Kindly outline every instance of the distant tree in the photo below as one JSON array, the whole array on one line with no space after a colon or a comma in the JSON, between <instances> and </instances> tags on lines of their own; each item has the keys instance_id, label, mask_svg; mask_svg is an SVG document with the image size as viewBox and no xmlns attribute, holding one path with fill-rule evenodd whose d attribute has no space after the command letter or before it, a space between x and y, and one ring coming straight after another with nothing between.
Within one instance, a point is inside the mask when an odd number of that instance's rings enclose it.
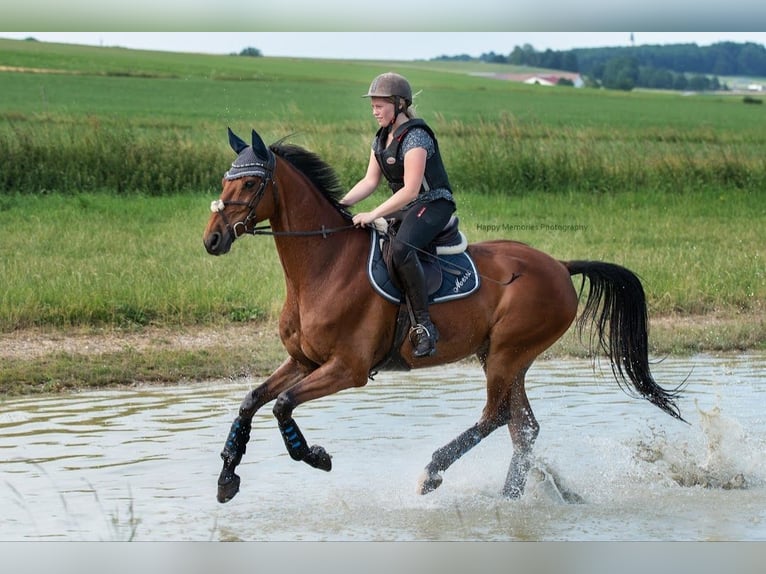
<instances>
[{"instance_id":1,"label":"distant tree","mask_svg":"<svg viewBox=\"0 0 766 574\"><path fill-rule=\"evenodd\" d=\"M544 68L558 70L563 69L562 62L562 52L558 52L548 49L540 55L539 65Z\"/></svg>"},{"instance_id":2,"label":"distant tree","mask_svg":"<svg viewBox=\"0 0 766 574\"><path fill-rule=\"evenodd\" d=\"M708 77L700 74L694 74L689 80L688 89L695 91L706 91L710 89L710 81Z\"/></svg>"},{"instance_id":3,"label":"distant tree","mask_svg":"<svg viewBox=\"0 0 766 574\"><path fill-rule=\"evenodd\" d=\"M684 91L688 89L688 80L684 74L677 74L674 78L673 90Z\"/></svg>"},{"instance_id":4,"label":"distant tree","mask_svg":"<svg viewBox=\"0 0 766 574\"><path fill-rule=\"evenodd\" d=\"M580 73L600 77L597 70L609 60L619 57L628 56L636 58L642 66L668 70L677 74L735 75L762 76L766 75L766 47L760 44L752 43L719 42L712 45L702 47L695 44L647 45L626 47L580 48L572 50L578 59Z\"/></svg>"},{"instance_id":5,"label":"distant tree","mask_svg":"<svg viewBox=\"0 0 766 574\"><path fill-rule=\"evenodd\" d=\"M567 51L562 54L561 69L563 70L573 72L579 72L579 67L578 60L575 52L571 51Z\"/></svg>"},{"instance_id":6,"label":"distant tree","mask_svg":"<svg viewBox=\"0 0 766 574\"><path fill-rule=\"evenodd\" d=\"M262 53L259 49L252 47L245 47L239 54L240 56L253 57L262 57Z\"/></svg>"},{"instance_id":7,"label":"distant tree","mask_svg":"<svg viewBox=\"0 0 766 574\"><path fill-rule=\"evenodd\" d=\"M635 88L637 84L639 76L639 70L638 63L634 58L626 57L610 59L605 65L602 81L605 88L618 90L629 91Z\"/></svg>"},{"instance_id":8,"label":"distant tree","mask_svg":"<svg viewBox=\"0 0 766 574\"><path fill-rule=\"evenodd\" d=\"M474 59L470 55L463 53L465 54L461 54L452 56L446 55L441 55L432 59L439 61L455 61L468 62Z\"/></svg>"},{"instance_id":9,"label":"distant tree","mask_svg":"<svg viewBox=\"0 0 766 574\"><path fill-rule=\"evenodd\" d=\"M508 58L508 63L514 65L522 66L527 64L525 56L525 52L517 44L514 48Z\"/></svg>"},{"instance_id":10,"label":"distant tree","mask_svg":"<svg viewBox=\"0 0 766 574\"><path fill-rule=\"evenodd\" d=\"M639 70L639 72L638 86L654 89L673 89L673 73L668 70L642 66Z\"/></svg>"},{"instance_id":11,"label":"distant tree","mask_svg":"<svg viewBox=\"0 0 766 574\"><path fill-rule=\"evenodd\" d=\"M766 49L763 45L759 45L752 43L747 43L742 48L737 58L738 70L739 74L756 76L761 75L766 68Z\"/></svg>"},{"instance_id":12,"label":"distant tree","mask_svg":"<svg viewBox=\"0 0 766 574\"><path fill-rule=\"evenodd\" d=\"M480 60L488 63L507 63L507 59L504 55L495 53L493 50L488 53L484 53L480 55Z\"/></svg>"}]
</instances>

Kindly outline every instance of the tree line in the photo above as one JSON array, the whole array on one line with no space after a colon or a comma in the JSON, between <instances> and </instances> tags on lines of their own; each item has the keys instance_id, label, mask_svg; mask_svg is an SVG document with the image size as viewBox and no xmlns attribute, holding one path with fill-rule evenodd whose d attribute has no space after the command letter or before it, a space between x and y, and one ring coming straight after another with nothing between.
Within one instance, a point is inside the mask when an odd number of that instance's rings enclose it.
<instances>
[{"instance_id":1,"label":"tree line","mask_svg":"<svg viewBox=\"0 0 766 574\"><path fill-rule=\"evenodd\" d=\"M766 46L754 43L719 42L708 46L699 46L695 44L649 45L595 48L583 48L561 51L552 50L538 51L531 45L515 46L508 55L492 52L481 54L479 61L550 69L578 73L585 79L586 84L614 89L629 90L637 87L698 91L727 89L719 80L718 76L739 76L766 77ZM477 59L466 55L453 56L441 56L435 59L460 60L464 61Z\"/></svg>"}]
</instances>

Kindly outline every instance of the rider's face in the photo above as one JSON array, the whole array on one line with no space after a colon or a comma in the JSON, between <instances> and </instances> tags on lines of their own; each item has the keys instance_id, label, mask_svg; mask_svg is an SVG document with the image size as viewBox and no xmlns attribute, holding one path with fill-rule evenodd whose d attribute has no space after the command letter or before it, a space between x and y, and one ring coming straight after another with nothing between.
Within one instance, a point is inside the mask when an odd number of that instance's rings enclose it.
<instances>
[{"instance_id":1,"label":"rider's face","mask_svg":"<svg viewBox=\"0 0 766 574\"><path fill-rule=\"evenodd\" d=\"M394 105L388 98L374 97L371 100L371 106L373 115L380 126L387 126L394 120Z\"/></svg>"}]
</instances>

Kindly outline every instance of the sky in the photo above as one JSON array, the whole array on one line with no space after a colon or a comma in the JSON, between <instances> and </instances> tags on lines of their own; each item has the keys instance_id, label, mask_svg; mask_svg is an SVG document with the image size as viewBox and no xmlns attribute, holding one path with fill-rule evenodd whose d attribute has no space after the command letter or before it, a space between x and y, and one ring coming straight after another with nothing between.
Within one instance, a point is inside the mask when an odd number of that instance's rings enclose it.
<instances>
[{"instance_id":1,"label":"sky","mask_svg":"<svg viewBox=\"0 0 766 574\"><path fill-rule=\"evenodd\" d=\"M429 59L443 55L467 54L474 57L493 51L500 54L509 54L515 45L531 44L537 51L630 45L632 33L635 45L656 44L695 43L702 46L721 41L766 43L766 32L0 32L0 38L22 39L32 37L42 41L182 52L221 54L237 53L247 47L256 47L264 56L391 60Z\"/></svg>"}]
</instances>

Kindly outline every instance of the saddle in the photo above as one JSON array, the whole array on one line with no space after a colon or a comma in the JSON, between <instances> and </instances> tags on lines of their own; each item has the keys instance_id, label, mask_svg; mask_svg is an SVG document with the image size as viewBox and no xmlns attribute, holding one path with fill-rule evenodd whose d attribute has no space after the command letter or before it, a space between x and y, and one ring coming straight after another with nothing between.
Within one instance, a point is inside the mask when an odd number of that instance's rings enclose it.
<instances>
[{"instance_id":1,"label":"saddle","mask_svg":"<svg viewBox=\"0 0 766 574\"><path fill-rule=\"evenodd\" d=\"M444 228L426 249L417 251L424 272L430 305L468 296L480 287L480 279L473 260L467 250L468 242L465 236L459 229L459 219L453 215ZM395 236L399 221L389 220L385 224L379 223L371 233L371 246L368 262L368 276L372 285L381 296L394 303L404 303L404 295L398 283L391 259L391 238Z\"/></svg>"},{"instance_id":2,"label":"saddle","mask_svg":"<svg viewBox=\"0 0 766 574\"><path fill-rule=\"evenodd\" d=\"M468 243L466 238L459 228L458 218L453 216L427 249L417 252L426 277L430 305L466 297L475 292L480 287L480 278L472 258L467 250ZM396 327L391 349L384 359L374 366L368 376L372 379L378 371L405 371L411 369L399 352L412 322L404 294L395 278L396 274L392 268L390 252L390 239L395 233L397 225L380 219L370 232L371 244L367 267L368 277L375 291L387 300L399 306Z\"/></svg>"}]
</instances>

